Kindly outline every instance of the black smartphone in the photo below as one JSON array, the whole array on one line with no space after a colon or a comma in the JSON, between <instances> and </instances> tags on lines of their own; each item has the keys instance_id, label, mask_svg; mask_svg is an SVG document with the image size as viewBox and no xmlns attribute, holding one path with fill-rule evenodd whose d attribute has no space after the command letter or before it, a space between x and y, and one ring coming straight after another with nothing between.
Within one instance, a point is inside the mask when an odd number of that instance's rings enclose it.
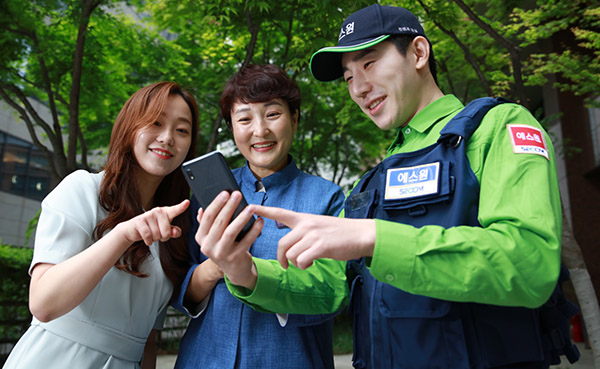
<instances>
[{"instance_id":1,"label":"black smartphone","mask_svg":"<svg viewBox=\"0 0 600 369\"><path fill-rule=\"evenodd\" d=\"M235 179L222 154L218 151L214 151L188 161L182 164L182 170L187 181L195 197L203 209L207 208L217 195L223 191L227 191L231 193L236 190L241 192L239 187ZM255 220L253 216L246 224L235 240L238 241L249 231ZM238 215L248 204L242 194L242 199L234 213L231 220L235 219Z\"/></svg>"}]
</instances>

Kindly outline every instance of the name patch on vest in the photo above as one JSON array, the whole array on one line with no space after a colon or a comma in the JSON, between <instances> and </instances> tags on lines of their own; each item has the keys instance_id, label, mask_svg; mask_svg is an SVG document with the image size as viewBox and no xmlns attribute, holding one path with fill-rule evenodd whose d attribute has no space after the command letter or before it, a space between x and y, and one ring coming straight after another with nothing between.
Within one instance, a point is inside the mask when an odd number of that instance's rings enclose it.
<instances>
[{"instance_id":1,"label":"name patch on vest","mask_svg":"<svg viewBox=\"0 0 600 369\"><path fill-rule=\"evenodd\" d=\"M549 155L544 136L542 133L541 129L524 125L508 124L507 127L511 140L514 153L521 154L525 153L528 154L535 154L543 156L549 160Z\"/></svg>"},{"instance_id":2,"label":"name patch on vest","mask_svg":"<svg viewBox=\"0 0 600 369\"><path fill-rule=\"evenodd\" d=\"M438 193L440 163L436 162L417 166L398 168L392 168L387 170L385 193L385 200L398 199L402 199L418 197Z\"/></svg>"}]
</instances>

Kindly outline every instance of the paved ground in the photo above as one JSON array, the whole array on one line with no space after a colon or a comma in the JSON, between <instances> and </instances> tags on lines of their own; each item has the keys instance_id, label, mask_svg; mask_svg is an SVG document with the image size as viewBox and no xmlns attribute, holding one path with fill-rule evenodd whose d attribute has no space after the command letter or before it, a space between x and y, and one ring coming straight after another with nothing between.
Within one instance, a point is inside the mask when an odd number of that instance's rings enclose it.
<instances>
[{"instance_id":1,"label":"paved ground","mask_svg":"<svg viewBox=\"0 0 600 369\"><path fill-rule=\"evenodd\" d=\"M560 365L551 366L552 369L594 369L591 350L585 348L584 344L577 344L581 354L580 360L574 364L570 364L564 357ZM157 365L156 369L173 369L176 358L176 355L160 355L157 360ZM352 369L351 360L352 354L347 355L335 355L335 365L336 369Z\"/></svg>"}]
</instances>

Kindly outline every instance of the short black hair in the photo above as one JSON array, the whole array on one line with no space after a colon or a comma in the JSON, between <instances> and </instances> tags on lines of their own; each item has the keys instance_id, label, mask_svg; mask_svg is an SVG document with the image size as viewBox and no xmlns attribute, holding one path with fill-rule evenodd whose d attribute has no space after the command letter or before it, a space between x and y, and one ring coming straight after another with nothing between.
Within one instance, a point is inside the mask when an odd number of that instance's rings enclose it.
<instances>
[{"instance_id":1,"label":"short black hair","mask_svg":"<svg viewBox=\"0 0 600 369\"><path fill-rule=\"evenodd\" d=\"M408 47L413 40L418 35L392 35L387 39L394 44L401 55L406 56ZM430 71L436 84L438 84L437 77L437 68L433 50L430 42L430 52L428 61L429 65Z\"/></svg>"}]
</instances>

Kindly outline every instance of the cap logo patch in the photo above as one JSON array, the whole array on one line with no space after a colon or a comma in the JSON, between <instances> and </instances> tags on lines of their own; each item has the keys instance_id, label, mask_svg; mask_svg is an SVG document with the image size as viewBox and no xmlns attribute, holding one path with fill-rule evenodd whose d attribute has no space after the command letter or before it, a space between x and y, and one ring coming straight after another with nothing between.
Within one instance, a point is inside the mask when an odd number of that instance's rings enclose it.
<instances>
[{"instance_id":1,"label":"cap logo patch","mask_svg":"<svg viewBox=\"0 0 600 369\"><path fill-rule=\"evenodd\" d=\"M416 29L409 27L405 26L403 27L398 27L398 31L404 33L413 33L417 34L419 33Z\"/></svg>"},{"instance_id":2,"label":"cap logo patch","mask_svg":"<svg viewBox=\"0 0 600 369\"><path fill-rule=\"evenodd\" d=\"M340 35L339 33L338 41L345 37L346 36L353 33L354 31L354 22L349 22L351 23L346 24L346 26L341 28Z\"/></svg>"},{"instance_id":3,"label":"cap logo patch","mask_svg":"<svg viewBox=\"0 0 600 369\"><path fill-rule=\"evenodd\" d=\"M544 136L542 133L541 129L524 125L508 124L507 127L511 141L514 153L521 154L535 154L543 156L549 160L549 155Z\"/></svg>"}]
</instances>

